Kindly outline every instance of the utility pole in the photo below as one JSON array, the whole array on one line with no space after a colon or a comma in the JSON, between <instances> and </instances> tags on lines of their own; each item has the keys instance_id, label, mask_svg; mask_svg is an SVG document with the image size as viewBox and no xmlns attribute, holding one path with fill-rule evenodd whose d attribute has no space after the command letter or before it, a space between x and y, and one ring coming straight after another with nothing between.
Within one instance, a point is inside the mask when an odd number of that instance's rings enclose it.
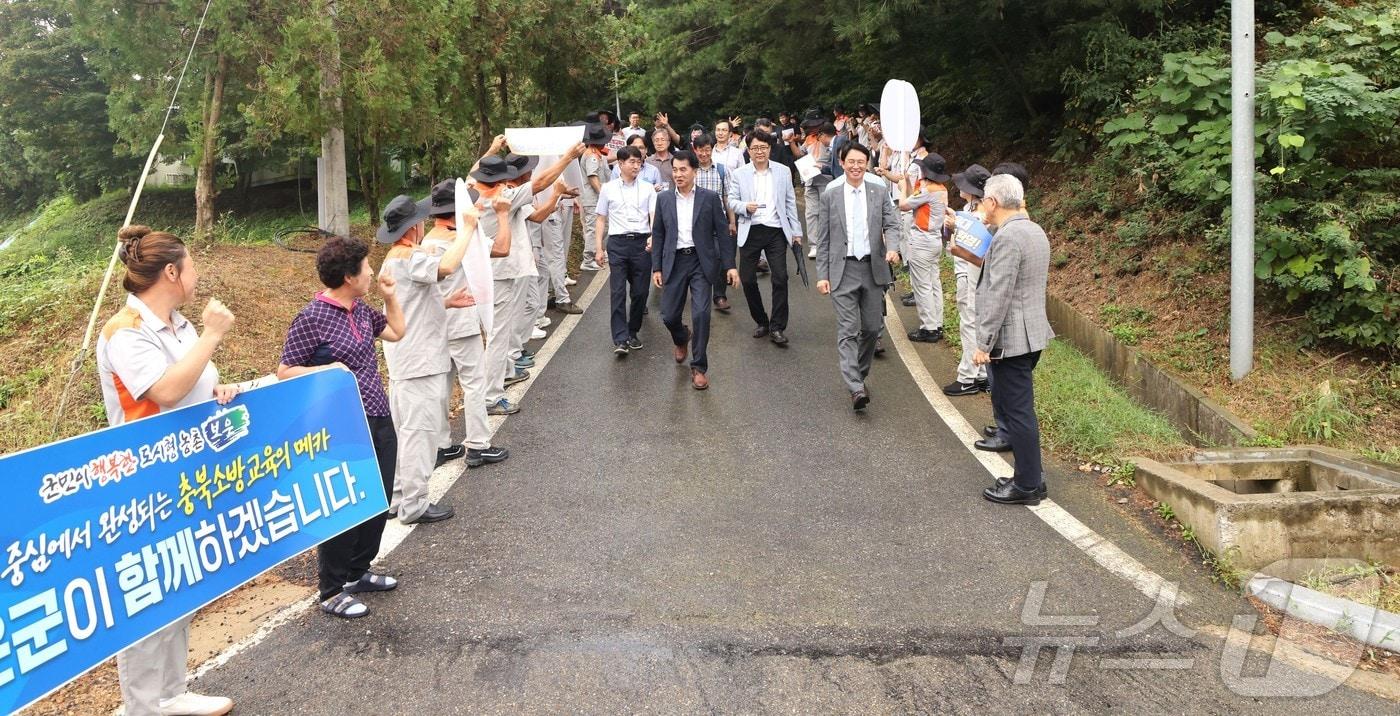
<instances>
[{"instance_id":1,"label":"utility pole","mask_svg":"<svg viewBox=\"0 0 1400 716\"><path fill-rule=\"evenodd\" d=\"M349 214L344 129L343 102L341 84L341 61L337 21L336 0L328 0L326 7L332 27L328 48L321 56L321 75L320 98L329 118L328 127L321 140L321 155L317 161L318 226L323 230L342 236L349 236Z\"/></svg>"},{"instance_id":2,"label":"utility pole","mask_svg":"<svg viewBox=\"0 0 1400 716\"><path fill-rule=\"evenodd\" d=\"M623 120L620 110L620 83L617 69L615 67L614 72L615 106L615 117L620 127Z\"/></svg>"},{"instance_id":3,"label":"utility pole","mask_svg":"<svg viewBox=\"0 0 1400 716\"><path fill-rule=\"evenodd\" d=\"M1231 271L1230 294L1230 365L1232 381L1239 382L1252 370L1253 354L1254 293L1255 145L1254 129L1255 121L1254 9L1253 0L1231 0L1231 93L1232 97L1231 134Z\"/></svg>"}]
</instances>

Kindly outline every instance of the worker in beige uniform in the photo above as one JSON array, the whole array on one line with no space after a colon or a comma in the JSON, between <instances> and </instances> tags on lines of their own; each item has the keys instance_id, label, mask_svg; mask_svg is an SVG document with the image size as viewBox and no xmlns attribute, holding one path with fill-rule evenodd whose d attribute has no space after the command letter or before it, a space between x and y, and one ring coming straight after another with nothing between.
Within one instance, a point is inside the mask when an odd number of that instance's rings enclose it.
<instances>
[{"instance_id":1,"label":"worker in beige uniform","mask_svg":"<svg viewBox=\"0 0 1400 716\"><path fill-rule=\"evenodd\" d=\"M211 299L202 313L203 331L199 332L177 309L194 296L199 274L182 240L167 232L154 232L146 226L126 226L120 232L119 256L127 270L122 284L129 293L125 305L102 328L96 351L100 382L109 425L117 426L148 416L214 399L223 405L236 395L236 387L220 384L218 371L210 359L235 320L233 314L216 299ZM116 661L126 716L220 715L231 711L233 703L229 698L204 696L186 690L190 616L178 620L119 653Z\"/></svg>"}]
</instances>

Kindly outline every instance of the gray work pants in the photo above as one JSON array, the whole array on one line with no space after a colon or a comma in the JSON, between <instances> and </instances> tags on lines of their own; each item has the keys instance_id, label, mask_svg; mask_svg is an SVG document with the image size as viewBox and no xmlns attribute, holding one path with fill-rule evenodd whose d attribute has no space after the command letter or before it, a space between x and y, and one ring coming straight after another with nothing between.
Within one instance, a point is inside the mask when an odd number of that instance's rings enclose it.
<instances>
[{"instance_id":1,"label":"gray work pants","mask_svg":"<svg viewBox=\"0 0 1400 716\"><path fill-rule=\"evenodd\" d=\"M488 406L505 397L504 379L515 370L511 351L519 351L519 322L523 311L525 278L517 279L499 279L494 282L493 326L484 354L486 383L484 401Z\"/></svg>"},{"instance_id":2,"label":"gray work pants","mask_svg":"<svg viewBox=\"0 0 1400 716\"><path fill-rule=\"evenodd\" d=\"M567 278L567 262L572 231L573 210L571 205L557 210L547 218L542 226L544 237L543 245L546 271L541 273L547 274L548 287L552 290L557 303L571 303L571 297L565 282Z\"/></svg>"},{"instance_id":3,"label":"gray work pants","mask_svg":"<svg viewBox=\"0 0 1400 716\"><path fill-rule=\"evenodd\" d=\"M448 387L446 373L390 381L389 397L398 440L398 452L393 494L391 498L390 512L396 511L400 520L406 523L418 518L429 506L428 482L436 464L436 452L442 435L446 430L446 415L443 409L444 398L443 393Z\"/></svg>"},{"instance_id":4,"label":"gray work pants","mask_svg":"<svg viewBox=\"0 0 1400 716\"><path fill-rule=\"evenodd\" d=\"M986 366L974 365L973 358L977 344L976 312L975 307L976 288L982 268L954 256L954 267L956 283L956 299L959 316L959 330L962 352L957 371L957 380L962 383L970 383L988 378Z\"/></svg>"},{"instance_id":5,"label":"gray work pants","mask_svg":"<svg viewBox=\"0 0 1400 716\"><path fill-rule=\"evenodd\" d=\"M596 205L580 204L582 208L580 215L582 226L583 259L584 263L595 259L596 219Z\"/></svg>"},{"instance_id":6,"label":"gray work pants","mask_svg":"<svg viewBox=\"0 0 1400 716\"><path fill-rule=\"evenodd\" d=\"M193 617L189 616L169 625L120 652L117 657L119 680L125 712L126 716L161 716L159 700L174 698L186 691L189 628Z\"/></svg>"},{"instance_id":7,"label":"gray work pants","mask_svg":"<svg viewBox=\"0 0 1400 716\"><path fill-rule=\"evenodd\" d=\"M941 265L942 245L941 236L915 231L908 238L906 258L921 328L932 331L943 327L944 320L943 290L941 279Z\"/></svg>"},{"instance_id":8,"label":"gray work pants","mask_svg":"<svg viewBox=\"0 0 1400 716\"><path fill-rule=\"evenodd\" d=\"M445 413L449 415L452 382L454 373L463 395L463 418L465 434L462 444L471 449L484 449L490 446L490 433L485 406L485 368L484 364L485 344L480 334L449 339L448 347L454 370L448 372L443 404ZM450 421L444 421L445 429L438 442L438 448L452 447Z\"/></svg>"}]
</instances>

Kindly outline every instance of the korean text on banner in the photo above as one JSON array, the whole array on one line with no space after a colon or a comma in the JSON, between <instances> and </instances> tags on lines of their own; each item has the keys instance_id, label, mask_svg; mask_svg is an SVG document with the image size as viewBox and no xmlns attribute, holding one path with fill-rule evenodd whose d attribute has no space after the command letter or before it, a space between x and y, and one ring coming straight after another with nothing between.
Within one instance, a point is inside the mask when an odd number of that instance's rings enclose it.
<instances>
[{"instance_id":1,"label":"korean text on banner","mask_svg":"<svg viewBox=\"0 0 1400 716\"><path fill-rule=\"evenodd\" d=\"M954 255L970 260L980 266L993 240L993 235L976 214L960 210L956 215L956 226L952 239L951 251Z\"/></svg>"},{"instance_id":2,"label":"korean text on banner","mask_svg":"<svg viewBox=\"0 0 1400 716\"><path fill-rule=\"evenodd\" d=\"M6 499L0 503L1 547L5 550L0 573L0 714L24 707L153 632L189 614L293 556L386 511L387 502L356 383L351 373L333 368L253 390L222 406L210 401L0 458L0 474L6 477Z\"/></svg>"}]
</instances>

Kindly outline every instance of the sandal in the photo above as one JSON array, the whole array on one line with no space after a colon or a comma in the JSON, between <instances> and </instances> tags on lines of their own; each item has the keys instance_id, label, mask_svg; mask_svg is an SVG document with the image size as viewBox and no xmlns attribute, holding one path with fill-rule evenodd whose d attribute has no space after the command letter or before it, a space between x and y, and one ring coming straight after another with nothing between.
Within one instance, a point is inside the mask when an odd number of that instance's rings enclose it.
<instances>
[{"instance_id":1,"label":"sandal","mask_svg":"<svg viewBox=\"0 0 1400 716\"><path fill-rule=\"evenodd\" d=\"M359 579L353 582L346 583L343 587L344 592L353 594L357 593L390 591L397 587L397 580L391 576L377 574L370 572L365 572Z\"/></svg>"},{"instance_id":2,"label":"sandal","mask_svg":"<svg viewBox=\"0 0 1400 716\"><path fill-rule=\"evenodd\" d=\"M320 603L320 607L323 612L340 618L353 619L369 615L369 608L353 596L344 592L342 592Z\"/></svg>"}]
</instances>

